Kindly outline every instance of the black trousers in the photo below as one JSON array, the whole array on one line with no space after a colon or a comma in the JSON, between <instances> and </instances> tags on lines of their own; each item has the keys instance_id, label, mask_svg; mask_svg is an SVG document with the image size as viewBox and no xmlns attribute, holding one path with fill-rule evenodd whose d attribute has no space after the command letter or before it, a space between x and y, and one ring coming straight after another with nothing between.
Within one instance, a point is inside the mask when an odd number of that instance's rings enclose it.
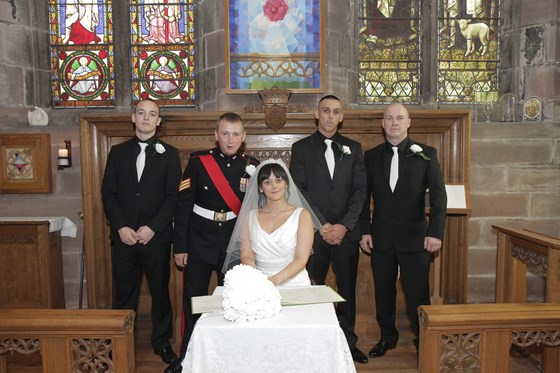
<instances>
[{"instance_id":1,"label":"black trousers","mask_svg":"<svg viewBox=\"0 0 560 373\"><path fill-rule=\"evenodd\" d=\"M336 312L338 320L350 347L354 347L357 342L358 338L354 331L356 315L356 283L359 254L359 246L357 241L344 241L339 245L329 245L322 238L319 233L316 233L313 246L313 252L307 264L307 269L313 283L319 285L324 285L329 268L331 264L335 276L337 291L346 301L336 303Z\"/></svg>"},{"instance_id":2,"label":"black trousers","mask_svg":"<svg viewBox=\"0 0 560 373\"><path fill-rule=\"evenodd\" d=\"M151 315L152 327L151 342L154 349L161 349L170 345L169 340L172 336L172 309L169 294L170 261L171 243L148 243L148 245L137 244L132 246L126 245L120 242L112 242L113 297L113 309L130 309L137 311L141 284L142 274L146 274L151 296Z\"/></svg>"},{"instance_id":3,"label":"black trousers","mask_svg":"<svg viewBox=\"0 0 560 373\"><path fill-rule=\"evenodd\" d=\"M208 295L209 285L212 272L216 270L217 274L218 286L222 286L225 275L222 273L223 259L216 265L206 263L188 258L187 263L183 271L183 310L182 329L183 333L182 338L180 354L181 358L185 357L187 348L196 322L201 315L199 314L192 314L192 310L191 297Z\"/></svg>"},{"instance_id":4,"label":"black trousers","mask_svg":"<svg viewBox=\"0 0 560 373\"><path fill-rule=\"evenodd\" d=\"M376 318L381 331L381 339L391 344L396 344L399 338L399 334L395 325L396 315L396 302L397 290L396 285L399 265L400 267L400 276L404 290L408 317L415 337L419 337L419 323L417 309L420 305L430 305L429 286L429 271L432 254L424 250L417 252L398 252L393 245L389 251L382 251L373 249L371 259L374 281L376 309Z\"/></svg>"}]
</instances>

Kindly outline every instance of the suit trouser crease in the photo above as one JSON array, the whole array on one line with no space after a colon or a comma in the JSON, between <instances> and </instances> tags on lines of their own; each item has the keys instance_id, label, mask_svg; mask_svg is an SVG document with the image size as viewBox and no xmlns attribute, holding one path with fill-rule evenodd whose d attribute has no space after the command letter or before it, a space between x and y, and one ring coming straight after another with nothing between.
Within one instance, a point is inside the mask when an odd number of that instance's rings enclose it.
<instances>
[{"instance_id":1,"label":"suit trouser crease","mask_svg":"<svg viewBox=\"0 0 560 373\"><path fill-rule=\"evenodd\" d=\"M420 252L399 252L393 246L387 251L373 250L371 259L374 281L376 309L376 318L381 330L381 339L390 344L397 344L399 334L395 324L396 320L397 278L399 265L400 267L400 277L404 291L407 315L415 337L419 337L419 323L417 309L420 305L430 305L429 288L429 272L432 255L424 249Z\"/></svg>"},{"instance_id":2,"label":"suit trouser crease","mask_svg":"<svg viewBox=\"0 0 560 373\"><path fill-rule=\"evenodd\" d=\"M183 271L183 333L180 354L181 358L185 358L187 348L196 323L201 314L192 314L192 306L191 299L192 297L208 295L210 279L213 271L217 272L217 286L223 286L224 274L222 273L223 259L216 265L210 264L195 260L189 259Z\"/></svg>"},{"instance_id":3,"label":"suit trouser crease","mask_svg":"<svg viewBox=\"0 0 560 373\"><path fill-rule=\"evenodd\" d=\"M172 326L172 309L169 295L170 253L171 247L170 243L150 243L146 245L138 244L131 246L120 243L112 243L112 258L114 285L115 290L113 308L118 309L131 309L137 311L142 278L142 273L146 274L151 297L151 315L152 327L151 342L154 349L161 349L169 346L173 331Z\"/></svg>"},{"instance_id":4,"label":"suit trouser crease","mask_svg":"<svg viewBox=\"0 0 560 373\"><path fill-rule=\"evenodd\" d=\"M358 338L354 330L356 317L356 280L359 256L358 243L355 241L344 241L339 245L329 245L322 239L320 235L316 235L312 253L307 265L307 269L312 280L316 285L324 285L329 268L331 264L335 277L337 292L347 301L336 303L336 312L339 323L344 333L350 348L356 345Z\"/></svg>"}]
</instances>

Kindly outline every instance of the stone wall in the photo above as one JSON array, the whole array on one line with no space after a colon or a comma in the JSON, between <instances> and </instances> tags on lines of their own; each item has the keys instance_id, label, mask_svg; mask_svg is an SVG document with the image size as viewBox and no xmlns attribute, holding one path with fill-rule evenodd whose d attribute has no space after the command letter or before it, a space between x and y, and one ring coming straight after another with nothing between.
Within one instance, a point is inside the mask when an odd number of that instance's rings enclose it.
<instances>
[{"instance_id":1,"label":"stone wall","mask_svg":"<svg viewBox=\"0 0 560 373\"><path fill-rule=\"evenodd\" d=\"M472 215L470 223L470 239L468 297L469 302L493 302L496 267L496 256L497 234L491 229L493 224L532 229L551 236L560 237L560 122L536 123L475 123L472 127L471 156L471 197ZM542 278L530 275L528 283L528 298L538 300L544 295L544 282Z\"/></svg>"}]
</instances>

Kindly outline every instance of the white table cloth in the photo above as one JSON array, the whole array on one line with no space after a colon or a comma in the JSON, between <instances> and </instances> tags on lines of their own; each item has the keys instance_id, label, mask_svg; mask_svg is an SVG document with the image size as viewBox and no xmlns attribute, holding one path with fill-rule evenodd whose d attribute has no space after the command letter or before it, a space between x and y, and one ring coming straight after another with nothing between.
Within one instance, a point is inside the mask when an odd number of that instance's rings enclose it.
<instances>
[{"instance_id":1,"label":"white table cloth","mask_svg":"<svg viewBox=\"0 0 560 373\"><path fill-rule=\"evenodd\" d=\"M356 372L346 339L338 323L332 302L317 304L284 307L279 314L271 318L244 323L233 323L224 319L220 311L203 314L196 324L183 363L183 373L247 373L252 372L265 373L284 372L335 373Z\"/></svg>"},{"instance_id":2,"label":"white table cloth","mask_svg":"<svg viewBox=\"0 0 560 373\"><path fill-rule=\"evenodd\" d=\"M24 217L20 216L16 217L10 216L12 217L0 217L0 221L49 221L49 232L61 231L61 236L71 237L75 238L77 233L77 227L71 220L66 217L58 216L31 216Z\"/></svg>"}]
</instances>

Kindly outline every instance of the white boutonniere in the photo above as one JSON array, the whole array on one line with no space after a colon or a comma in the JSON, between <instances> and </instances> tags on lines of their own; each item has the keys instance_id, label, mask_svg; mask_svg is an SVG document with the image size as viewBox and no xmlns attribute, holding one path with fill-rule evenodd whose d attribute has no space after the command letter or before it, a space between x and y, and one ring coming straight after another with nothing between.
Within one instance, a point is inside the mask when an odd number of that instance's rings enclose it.
<instances>
[{"instance_id":1,"label":"white boutonniere","mask_svg":"<svg viewBox=\"0 0 560 373\"><path fill-rule=\"evenodd\" d=\"M425 160L430 160L430 158L425 155L422 151L423 151L422 147L416 144L414 144L410 146L410 150L413 152L407 156L416 155L417 155L424 159Z\"/></svg>"},{"instance_id":2,"label":"white boutonniere","mask_svg":"<svg viewBox=\"0 0 560 373\"><path fill-rule=\"evenodd\" d=\"M163 154L166 150L164 146L159 142L155 142L153 146L154 146L155 150L158 154Z\"/></svg>"},{"instance_id":3,"label":"white boutonniere","mask_svg":"<svg viewBox=\"0 0 560 373\"><path fill-rule=\"evenodd\" d=\"M340 144L335 142L336 145L341 153L341 155L340 160L341 160L343 155L349 155L351 154L351 150L348 146Z\"/></svg>"},{"instance_id":4,"label":"white boutonniere","mask_svg":"<svg viewBox=\"0 0 560 373\"><path fill-rule=\"evenodd\" d=\"M256 167L253 165L251 164L246 166L245 171L249 176L252 176L256 170Z\"/></svg>"}]
</instances>

